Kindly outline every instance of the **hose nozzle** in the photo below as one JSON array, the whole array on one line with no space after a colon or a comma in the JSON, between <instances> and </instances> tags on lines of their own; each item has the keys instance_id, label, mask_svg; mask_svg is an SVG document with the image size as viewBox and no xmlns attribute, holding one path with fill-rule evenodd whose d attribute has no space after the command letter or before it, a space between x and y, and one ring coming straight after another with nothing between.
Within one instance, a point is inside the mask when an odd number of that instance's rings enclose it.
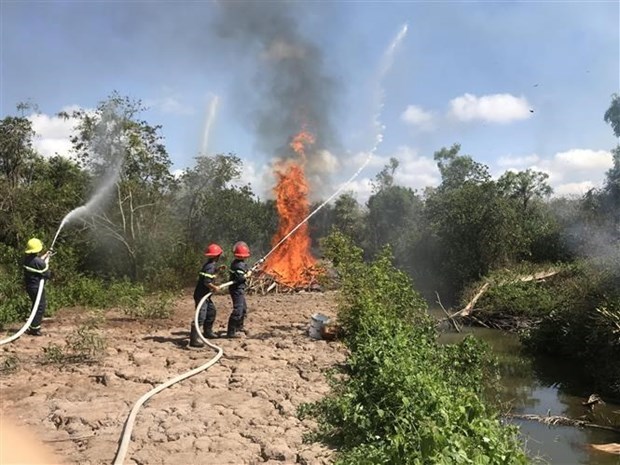
<instances>
[{"instance_id":1,"label":"hose nozzle","mask_svg":"<svg viewBox=\"0 0 620 465\"><path fill-rule=\"evenodd\" d=\"M263 257L263 258L256 262L251 269L251 271L255 271L265 262L266 258Z\"/></svg>"}]
</instances>

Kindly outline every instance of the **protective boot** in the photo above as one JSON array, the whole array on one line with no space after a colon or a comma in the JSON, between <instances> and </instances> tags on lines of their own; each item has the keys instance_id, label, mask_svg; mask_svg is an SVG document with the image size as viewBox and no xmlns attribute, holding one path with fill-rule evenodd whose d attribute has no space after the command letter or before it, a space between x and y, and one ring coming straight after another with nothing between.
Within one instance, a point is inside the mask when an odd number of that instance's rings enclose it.
<instances>
[{"instance_id":1,"label":"protective boot","mask_svg":"<svg viewBox=\"0 0 620 465\"><path fill-rule=\"evenodd\" d=\"M213 339L218 337L213 331L213 322L209 323L205 323L203 329L203 334L205 338L209 339Z\"/></svg>"},{"instance_id":2,"label":"protective boot","mask_svg":"<svg viewBox=\"0 0 620 465\"><path fill-rule=\"evenodd\" d=\"M192 347L199 348L203 348L204 344L200 338L198 332L197 328L195 326L192 322L190 336L190 341L189 346Z\"/></svg>"},{"instance_id":3,"label":"protective boot","mask_svg":"<svg viewBox=\"0 0 620 465\"><path fill-rule=\"evenodd\" d=\"M237 332L237 322L231 318L230 318L228 322L227 333L227 338L236 338L238 337Z\"/></svg>"},{"instance_id":4,"label":"protective boot","mask_svg":"<svg viewBox=\"0 0 620 465\"><path fill-rule=\"evenodd\" d=\"M28 335L35 336L41 336L43 335L41 331L40 327L34 327L30 326L27 331L26 331Z\"/></svg>"},{"instance_id":5,"label":"protective boot","mask_svg":"<svg viewBox=\"0 0 620 465\"><path fill-rule=\"evenodd\" d=\"M249 333L247 329L245 329L244 325L245 319L245 315L238 323L236 328L238 332L242 332L247 336L245 337L249 336Z\"/></svg>"}]
</instances>

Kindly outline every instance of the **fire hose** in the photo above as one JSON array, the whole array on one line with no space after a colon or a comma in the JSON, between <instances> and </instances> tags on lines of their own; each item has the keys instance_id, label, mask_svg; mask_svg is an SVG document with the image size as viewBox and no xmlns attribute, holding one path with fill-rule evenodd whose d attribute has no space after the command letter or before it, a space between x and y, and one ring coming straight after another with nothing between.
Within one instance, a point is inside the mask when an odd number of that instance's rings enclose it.
<instances>
[{"instance_id":1,"label":"fire hose","mask_svg":"<svg viewBox=\"0 0 620 465\"><path fill-rule=\"evenodd\" d=\"M11 342L19 338L28 328L32 322L35 316L38 306L40 302L44 287L45 281L44 279L41 279L39 285L37 295L34 303L29 317L26 322L18 332L11 336L7 338L0 341L0 346Z\"/></svg>"},{"instance_id":2,"label":"fire hose","mask_svg":"<svg viewBox=\"0 0 620 465\"><path fill-rule=\"evenodd\" d=\"M134 404L126 421L120 445L115 458L114 465L122 465L127 452L135 420L139 409L145 402L158 393L174 384L197 374L209 368L217 362L223 356L223 349L209 342L203 335L198 323L198 318L201 307L213 292L209 292L198 303L195 310L194 323L200 339L217 352L215 356L203 365L181 374L161 384L145 394ZM234 283L230 281L219 286L219 289L225 289Z\"/></svg>"}]
</instances>

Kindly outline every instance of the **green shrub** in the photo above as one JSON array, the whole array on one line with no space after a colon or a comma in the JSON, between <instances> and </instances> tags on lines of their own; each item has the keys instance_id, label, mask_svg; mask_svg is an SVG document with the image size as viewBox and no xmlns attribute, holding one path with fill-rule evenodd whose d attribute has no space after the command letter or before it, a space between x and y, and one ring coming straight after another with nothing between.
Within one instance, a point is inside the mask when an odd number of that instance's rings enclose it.
<instances>
[{"instance_id":1,"label":"green shrub","mask_svg":"<svg viewBox=\"0 0 620 465\"><path fill-rule=\"evenodd\" d=\"M427 314L425 303L413 289L408 278L392 266L389 252L385 249L374 262L365 265L361 260L361 252L340 233L334 233L325 241L327 257L339 266L343 284L343 299L338 315L350 353L346 366L338 376L331 376L332 394L318 403L304 405L300 410L302 416L311 415L320 422L315 437L335 445L340 451L336 462L342 464L526 464L526 457L519 444L515 428L502 426L495 412L483 403L485 381L494 370L493 365L488 363L489 355L481 343L469 338L454 346L438 346L433 324Z\"/></svg>"},{"instance_id":2,"label":"green shrub","mask_svg":"<svg viewBox=\"0 0 620 465\"><path fill-rule=\"evenodd\" d=\"M19 368L20 364L20 360L17 356L10 354L12 355L7 355L2 358L2 362L0 364L0 373L4 374L8 374L16 372Z\"/></svg>"},{"instance_id":3,"label":"green shrub","mask_svg":"<svg viewBox=\"0 0 620 465\"><path fill-rule=\"evenodd\" d=\"M129 316L142 319L162 319L169 318L172 314L172 303L175 298L174 294L167 292L154 294L145 297L141 296L136 299L125 301L122 307L124 312Z\"/></svg>"},{"instance_id":4,"label":"green shrub","mask_svg":"<svg viewBox=\"0 0 620 465\"><path fill-rule=\"evenodd\" d=\"M64 347L53 343L42 349L44 354L43 358L44 363L55 364L77 363L92 362L99 360L103 356L107 344L105 338L99 330L104 320L104 315L100 312L91 312L88 318L78 328L67 336Z\"/></svg>"}]
</instances>

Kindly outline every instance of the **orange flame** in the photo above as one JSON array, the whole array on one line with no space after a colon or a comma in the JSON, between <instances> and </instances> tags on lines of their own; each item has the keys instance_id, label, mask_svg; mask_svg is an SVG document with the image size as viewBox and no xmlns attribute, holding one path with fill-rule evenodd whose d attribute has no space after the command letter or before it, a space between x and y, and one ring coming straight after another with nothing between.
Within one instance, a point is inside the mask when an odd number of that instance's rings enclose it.
<instances>
[{"instance_id":1,"label":"orange flame","mask_svg":"<svg viewBox=\"0 0 620 465\"><path fill-rule=\"evenodd\" d=\"M302 130L293 139L289 146L301 157L302 164L291 161L281 163L276 167L278 179L278 183L274 190L276 194L276 206L279 217L279 223L278 230L272 241L273 247L302 221L308 216L310 205L308 198L309 190L304 171L305 151L307 146L314 143L315 139L311 133ZM307 222L300 227L267 259L264 270L275 276L278 281L289 286L296 286L309 284L312 274L312 270L316 261L310 251L311 242Z\"/></svg>"}]
</instances>

